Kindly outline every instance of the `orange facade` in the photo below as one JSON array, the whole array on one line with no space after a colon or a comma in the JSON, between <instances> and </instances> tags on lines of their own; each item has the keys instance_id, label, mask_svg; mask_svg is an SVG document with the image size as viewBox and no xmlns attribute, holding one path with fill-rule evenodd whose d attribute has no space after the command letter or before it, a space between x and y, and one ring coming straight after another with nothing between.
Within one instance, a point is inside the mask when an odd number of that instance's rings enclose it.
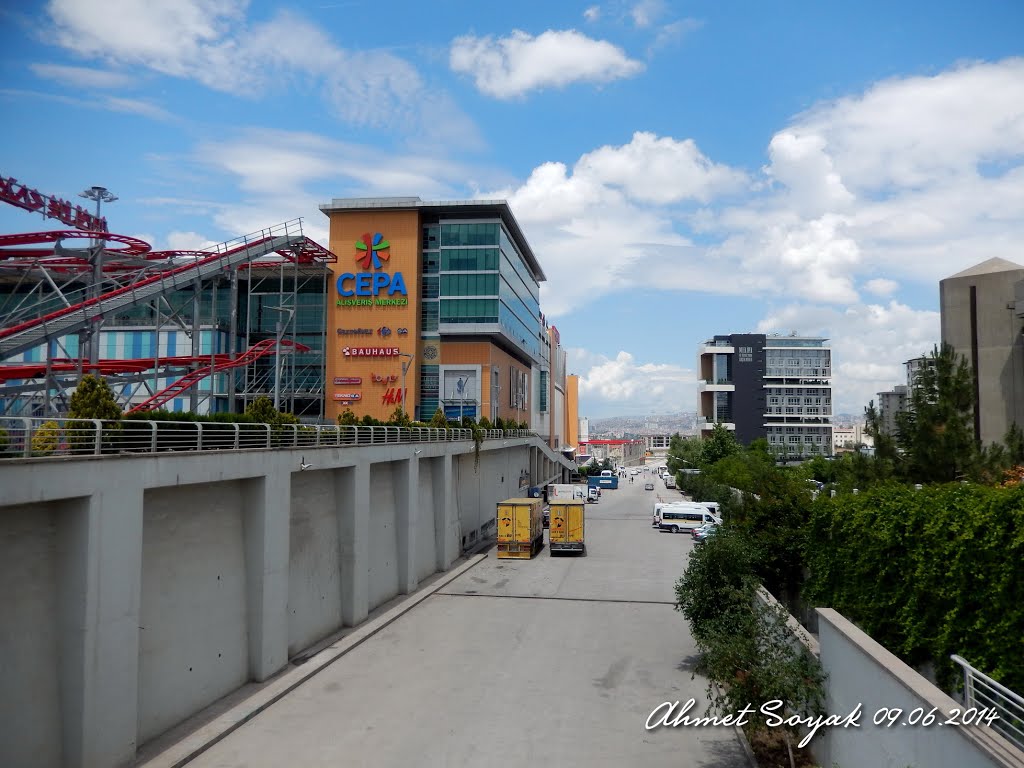
<instances>
[{"instance_id":1,"label":"orange facade","mask_svg":"<svg viewBox=\"0 0 1024 768\"><path fill-rule=\"evenodd\" d=\"M413 419L419 381L420 243L421 229L419 211L366 211L330 212L330 248L338 257L337 263L331 265L332 276L328 291L325 412L328 419L334 420L348 407L359 417L366 415L385 420L405 401L405 410ZM403 392L402 362L409 362L408 354L416 356L406 372Z\"/></svg>"},{"instance_id":2,"label":"orange facade","mask_svg":"<svg viewBox=\"0 0 1024 768\"><path fill-rule=\"evenodd\" d=\"M528 383L530 379L530 367L520 362L496 346L486 341L463 342L445 342L441 344L441 364L450 366L467 365L481 365L480 400L480 415L492 420L495 414L494 403L497 403L497 417L504 420L511 419L529 422L530 403L528 399L524 409L516 410L511 404L509 393L510 368L525 373ZM497 378L499 389L495 392L493 385L495 369L499 372Z\"/></svg>"},{"instance_id":3,"label":"orange facade","mask_svg":"<svg viewBox=\"0 0 1024 768\"><path fill-rule=\"evenodd\" d=\"M579 375L569 374L566 378L566 411L565 418L566 422L564 434L566 444L572 447L577 447L579 440L579 410L578 406L579 400Z\"/></svg>"}]
</instances>

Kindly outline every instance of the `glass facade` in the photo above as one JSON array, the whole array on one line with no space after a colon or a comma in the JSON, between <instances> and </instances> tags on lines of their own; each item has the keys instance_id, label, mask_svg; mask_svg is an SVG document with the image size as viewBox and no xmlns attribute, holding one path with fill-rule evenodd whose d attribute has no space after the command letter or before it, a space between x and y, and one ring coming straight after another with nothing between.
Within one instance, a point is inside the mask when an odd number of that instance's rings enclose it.
<instances>
[{"instance_id":1,"label":"glass facade","mask_svg":"<svg viewBox=\"0 0 1024 768\"><path fill-rule=\"evenodd\" d=\"M417 409L417 419L421 421L430 421L439 405L439 365L420 365L419 405Z\"/></svg>"},{"instance_id":2,"label":"glass facade","mask_svg":"<svg viewBox=\"0 0 1024 768\"><path fill-rule=\"evenodd\" d=\"M543 360L544 335L540 320L539 286L501 221L467 222L429 222L423 226L424 272L426 276L427 259L437 263L440 280L436 294L424 287L423 334L437 330L432 312L425 303L436 297L440 300L436 315L437 323L498 324L506 337L536 361Z\"/></svg>"},{"instance_id":3,"label":"glass facade","mask_svg":"<svg viewBox=\"0 0 1024 768\"><path fill-rule=\"evenodd\" d=\"M494 299L454 299L442 298L440 305L440 323L494 323L498 321L498 301Z\"/></svg>"}]
</instances>

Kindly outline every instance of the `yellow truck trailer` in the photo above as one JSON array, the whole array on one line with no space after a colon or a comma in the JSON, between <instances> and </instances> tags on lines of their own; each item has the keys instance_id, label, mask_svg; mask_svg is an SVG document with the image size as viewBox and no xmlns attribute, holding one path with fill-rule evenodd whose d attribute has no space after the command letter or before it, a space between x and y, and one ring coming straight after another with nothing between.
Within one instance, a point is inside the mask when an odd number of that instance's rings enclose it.
<instances>
[{"instance_id":1,"label":"yellow truck trailer","mask_svg":"<svg viewBox=\"0 0 1024 768\"><path fill-rule=\"evenodd\" d=\"M585 554L584 524L585 520L585 504L583 500L566 500L551 503L549 513L549 547L552 555L563 552L572 552Z\"/></svg>"},{"instance_id":2,"label":"yellow truck trailer","mask_svg":"<svg viewBox=\"0 0 1024 768\"><path fill-rule=\"evenodd\" d=\"M543 500L539 498L515 498L497 503L497 558L531 559L543 546Z\"/></svg>"}]
</instances>

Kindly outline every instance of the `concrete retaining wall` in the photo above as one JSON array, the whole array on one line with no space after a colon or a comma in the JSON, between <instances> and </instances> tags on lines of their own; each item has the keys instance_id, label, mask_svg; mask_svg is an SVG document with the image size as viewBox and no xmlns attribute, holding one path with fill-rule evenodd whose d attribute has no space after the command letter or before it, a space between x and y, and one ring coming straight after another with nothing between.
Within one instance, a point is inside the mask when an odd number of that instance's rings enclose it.
<instances>
[{"instance_id":1,"label":"concrete retaining wall","mask_svg":"<svg viewBox=\"0 0 1024 768\"><path fill-rule=\"evenodd\" d=\"M1024 754L988 727L941 725L953 710L964 708L834 610L818 608L820 659L828 677L826 692L826 711L830 714L846 714L861 706L860 727L823 729L812 742L812 750L822 765L857 766L878 766L884 768L947 766L970 766L974 768L1024 768ZM893 724L874 725L872 721L880 709L903 710ZM934 709L935 722L928 727L906 724L909 716L916 721Z\"/></svg>"},{"instance_id":2,"label":"concrete retaining wall","mask_svg":"<svg viewBox=\"0 0 1024 768\"><path fill-rule=\"evenodd\" d=\"M343 627L361 623L369 611L397 595L413 592L422 579L453 564L462 549L493 533L495 504L564 471L538 438L485 442L477 467L472 443L436 443L292 450L233 451L3 462L0 472L0 681L0 766L41 768L122 766L133 762L137 745L167 730L248 681L264 681L284 667L289 657ZM302 458L312 467L300 471Z\"/></svg>"}]
</instances>

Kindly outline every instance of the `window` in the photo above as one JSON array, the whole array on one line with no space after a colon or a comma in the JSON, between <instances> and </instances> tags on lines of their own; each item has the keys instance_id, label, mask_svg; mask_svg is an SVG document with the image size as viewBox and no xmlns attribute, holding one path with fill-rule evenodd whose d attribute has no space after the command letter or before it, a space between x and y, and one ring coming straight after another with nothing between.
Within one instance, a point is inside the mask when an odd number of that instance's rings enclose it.
<instances>
[{"instance_id":1,"label":"window","mask_svg":"<svg viewBox=\"0 0 1024 768\"><path fill-rule=\"evenodd\" d=\"M443 298L441 302L440 315L440 322L498 323L498 301L494 299L451 299Z\"/></svg>"},{"instance_id":2,"label":"window","mask_svg":"<svg viewBox=\"0 0 1024 768\"><path fill-rule=\"evenodd\" d=\"M498 281L498 275L494 273L488 274L445 274L441 276L440 283L441 294L445 296L492 296L497 295Z\"/></svg>"},{"instance_id":3,"label":"window","mask_svg":"<svg viewBox=\"0 0 1024 768\"><path fill-rule=\"evenodd\" d=\"M440 228L441 246L478 245L486 245L497 246L499 242L499 225L495 223L442 223Z\"/></svg>"},{"instance_id":4,"label":"window","mask_svg":"<svg viewBox=\"0 0 1024 768\"><path fill-rule=\"evenodd\" d=\"M421 297L424 299L434 299L438 298L439 281L437 276L432 276L424 275L421 280Z\"/></svg>"},{"instance_id":5,"label":"window","mask_svg":"<svg viewBox=\"0 0 1024 768\"><path fill-rule=\"evenodd\" d=\"M439 313L439 302L435 301L422 302L421 309L421 328L423 333L432 332L438 331Z\"/></svg>"},{"instance_id":6,"label":"window","mask_svg":"<svg viewBox=\"0 0 1024 768\"><path fill-rule=\"evenodd\" d=\"M441 251L440 258L440 267L442 271L473 271L498 270L499 252L497 248L466 248L464 249L446 249Z\"/></svg>"},{"instance_id":7,"label":"window","mask_svg":"<svg viewBox=\"0 0 1024 768\"><path fill-rule=\"evenodd\" d=\"M549 372L541 369L539 379L539 385L540 389L539 394L539 410L543 413L547 412L548 406Z\"/></svg>"}]
</instances>

